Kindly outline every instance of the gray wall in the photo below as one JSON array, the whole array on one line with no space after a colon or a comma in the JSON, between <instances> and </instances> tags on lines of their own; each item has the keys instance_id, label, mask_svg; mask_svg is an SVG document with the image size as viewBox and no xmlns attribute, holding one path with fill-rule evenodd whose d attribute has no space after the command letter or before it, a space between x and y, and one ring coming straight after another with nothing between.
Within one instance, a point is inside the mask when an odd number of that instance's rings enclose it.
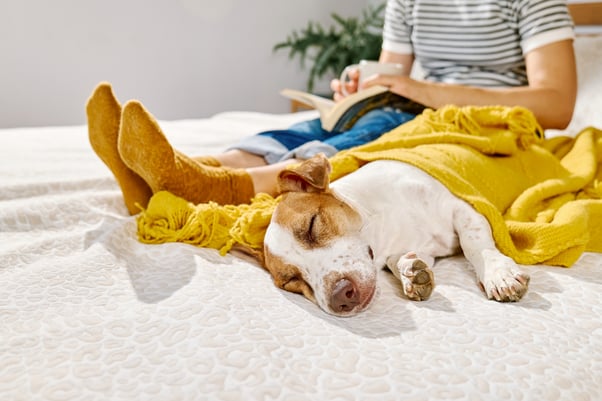
<instances>
[{"instance_id":1,"label":"gray wall","mask_svg":"<svg viewBox=\"0 0 602 401\"><path fill-rule=\"evenodd\" d=\"M98 81L106 80L112 83L120 100L138 98L160 119L200 118L227 110L246 110L272 112L288 112L288 102L277 93L283 87L305 88L306 73L300 70L297 61L289 61L285 52L272 53L272 46L285 38L292 30L304 27L309 19L329 25L331 11L344 15L358 14L371 0L37 0L0 0L0 127L81 124L85 122L84 104L89 94Z\"/></svg>"}]
</instances>

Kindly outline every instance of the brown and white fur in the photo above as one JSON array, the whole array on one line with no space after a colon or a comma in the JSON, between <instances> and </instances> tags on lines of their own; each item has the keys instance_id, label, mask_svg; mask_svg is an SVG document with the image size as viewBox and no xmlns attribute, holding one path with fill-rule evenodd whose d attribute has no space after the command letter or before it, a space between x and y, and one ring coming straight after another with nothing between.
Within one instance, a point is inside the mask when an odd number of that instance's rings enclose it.
<instances>
[{"instance_id":1,"label":"brown and white fur","mask_svg":"<svg viewBox=\"0 0 602 401\"><path fill-rule=\"evenodd\" d=\"M330 184L328 177L330 165L327 159L320 155L304 162L295 169L282 172L278 181L284 196L274 212L266 233L264 244L264 265L271 274L276 285L285 290L302 294L328 313L339 316L350 316L365 310L373 301L377 286L377 270L386 266L401 280L404 294L411 300L423 300L429 297L434 287L434 277L431 269L436 258L452 255L462 251L476 271L477 279L489 299L500 301L518 301L527 291L529 276L521 271L512 259L499 252L495 245L488 221L468 204L455 196L441 183L420 169L405 163L387 160L368 163L356 171Z\"/></svg>"}]
</instances>

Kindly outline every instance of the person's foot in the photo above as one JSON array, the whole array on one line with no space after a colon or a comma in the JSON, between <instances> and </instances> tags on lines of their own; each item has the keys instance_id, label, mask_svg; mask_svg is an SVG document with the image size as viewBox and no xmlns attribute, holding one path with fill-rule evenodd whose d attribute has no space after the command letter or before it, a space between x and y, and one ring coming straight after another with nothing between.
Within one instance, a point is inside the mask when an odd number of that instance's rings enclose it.
<instances>
[{"instance_id":1,"label":"person's foot","mask_svg":"<svg viewBox=\"0 0 602 401\"><path fill-rule=\"evenodd\" d=\"M88 101L86 106L89 140L93 149L114 175L121 189L126 206L130 214L137 214L141 208L145 208L152 194L151 189L143 179L123 163L118 151L118 137L121 115L121 106L114 95L110 84L103 82L96 87Z\"/></svg>"},{"instance_id":2,"label":"person's foot","mask_svg":"<svg viewBox=\"0 0 602 401\"><path fill-rule=\"evenodd\" d=\"M195 204L213 201L220 204L231 204L248 203L254 195L253 183L251 178L245 170L211 166L202 164L177 151L171 146L154 117L148 112L140 102L134 100L126 103L123 109L120 127L118 147L121 158L127 166L143 178L155 193L159 191L166 190Z\"/></svg>"}]
</instances>

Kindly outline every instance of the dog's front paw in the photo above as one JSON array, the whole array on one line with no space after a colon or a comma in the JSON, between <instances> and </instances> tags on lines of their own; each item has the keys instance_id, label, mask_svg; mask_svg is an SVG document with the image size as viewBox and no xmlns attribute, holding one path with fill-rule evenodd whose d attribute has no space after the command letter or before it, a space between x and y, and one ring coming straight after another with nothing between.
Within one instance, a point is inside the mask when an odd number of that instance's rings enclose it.
<instances>
[{"instance_id":1,"label":"dog's front paw","mask_svg":"<svg viewBox=\"0 0 602 401\"><path fill-rule=\"evenodd\" d=\"M490 274L486 275L480 283L481 287L484 291L489 299L501 302L515 302L520 300L527 291L530 279L529 275L521 271L516 267L500 268Z\"/></svg>"},{"instance_id":2,"label":"dog's front paw","mask_svg":"<svg viewBox=\"0 0 602 401\"><path fill-rule=\"evenodd\" d=\"M429 298L435 286L434 275L432 271L426 263L417 257L415 253L408 253L400 258L397 263L404 293L409 299L416 301L422 301Z\"/></svg>"}]
</instances>

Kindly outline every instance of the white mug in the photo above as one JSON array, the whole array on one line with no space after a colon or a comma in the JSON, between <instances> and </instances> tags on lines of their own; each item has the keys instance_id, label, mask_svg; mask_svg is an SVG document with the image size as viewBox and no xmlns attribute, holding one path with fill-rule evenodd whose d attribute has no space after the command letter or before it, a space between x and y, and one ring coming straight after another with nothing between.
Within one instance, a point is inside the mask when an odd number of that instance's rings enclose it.
<instances>
[{"instance_id":1,"label":"white mug","mask_svg":"<svg viewBox=\"0 0 602 401\"><path fill-rule=\"evenodd\" d=\"M358 85L361 85L362 82L369 77L376 74L389 75L401 75L403 72L403 65L396 63L383 63L373 60L361 60L358 64L348 65L342 72L340 78L341 86L341 90L344 95L350 94L346 91L345 84L348 80L348 74L349 70L356 69L359 71L359 80Z\"/></svg>"}]
</instances>

